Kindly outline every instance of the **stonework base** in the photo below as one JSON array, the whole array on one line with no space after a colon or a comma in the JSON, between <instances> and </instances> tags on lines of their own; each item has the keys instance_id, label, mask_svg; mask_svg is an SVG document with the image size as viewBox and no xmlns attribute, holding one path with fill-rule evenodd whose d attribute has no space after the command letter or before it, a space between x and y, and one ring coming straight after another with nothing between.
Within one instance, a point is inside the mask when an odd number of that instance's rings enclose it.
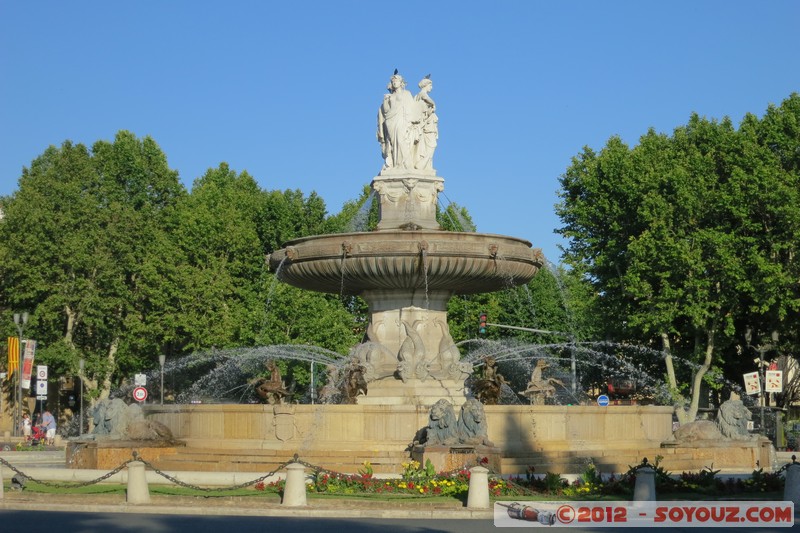
<instances>
[{"instance_id":1,"label":"stonework base","mask_svg":"<svg viewBox=\"0 0 800 533\"><path fill-rule=\"evenodd\" d=\"M472 467L481 464L494 472L501 472L501 465L502 453L499 448L480 445L476 446L466 445L458 445L456 446L413 446L411 454L412 459L418 462L424 468L426 461L430 460L437 472L449 472L455 470Z\"/></svg>"},{"instance_id":2,"label":"stonework base","mask_svg":"<svg viewBox=\"0 0 800 533\"><path fill-rule=\"evenodd\" d=\"M408 402L400 405L289 405L279 406L251 404L146 405L144 409L147 418L164 423L185 446L174 448L151 448L141 442L107 444L69 441L67 467L112 469L130 458L135 449L143 458L163 471L271 472L297 454L306 462L343 473L356 473L368 460L376 473L400 475L413 452L410 444L419 430L429 424L429 408ZM623 473L646 457L651 461L662 455L661 465L670 472L699 471L708 466L729 473L750 473L759 466L768 471L775 464L769 458L771 447L765 439L753 441L741 451L715 440L706 447L662 447L672 434L673 408L668 406L556 406L498 405L485 407L489 440L501 451L500 468L495 467L494 456L488 453L474 452L489 459L492 469L504 475L522 475L534 468L535 473L556 472L563 474L583 473L590 459L601 473ZM449 448L436 461L439 469L465 462L452 457Z\"/></svg>"},{"instance_id":3,"label":"stonework base","mask_svg":"<svg viewBox=\"0 0 800 533\"><path fill-rule=\"evenodd\" d=\"M746 468L758 469L763 468L768 472L776 461L777 454L770 440L763 436L753 440L699 440L686 442L670 441L662 443L662 448L671 448L682 454L689 454L695 461L706 462L706 466L713 469Z\"/></svg>"},{"instance_id":4,"label":"stonework base","mask_svg":"<svg viewBox=\"0 0 800 533\"><path fill-rule=\"evenodd\" d=\"M453 404L455 408L459 408L466 401L464 385L463 381L426 379L427 380L411 379L404 381L391 377L373 381L368 384L368 395L357 396L357 405L410 405L430 407L440 399L447 399Z\"/></svg>"},{"instance_id":5,"label":"stonework base","mask_svg":"<svg viewBox=\"0 0 800 533\"><path fill-rule=\"evenodd\" d=\"M144 461L158 463L176 454L178 449L186 445L180 442L137 441L121 440L82 440L76 439L67 441L66 456L67 466L71 468L86 469L109 469L114 468L132 459L134 451Z\"/></svg>"}]
</instances>

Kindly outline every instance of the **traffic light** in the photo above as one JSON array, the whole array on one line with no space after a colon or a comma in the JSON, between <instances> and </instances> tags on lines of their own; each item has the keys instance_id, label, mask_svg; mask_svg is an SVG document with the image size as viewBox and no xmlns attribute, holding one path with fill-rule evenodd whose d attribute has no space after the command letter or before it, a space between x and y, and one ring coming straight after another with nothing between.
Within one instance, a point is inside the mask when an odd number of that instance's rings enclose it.
<instances>
[{"instance_id":1,"label":"traffic light","mask_svg":"<svg viewBox=\"0 0 800 533\"><path fill-rule=\"evenodd\" d=\"M480 314L479 334L484 335L486 334L487 319L487 315L485 312Z\"/></svg>"}]
</instances>

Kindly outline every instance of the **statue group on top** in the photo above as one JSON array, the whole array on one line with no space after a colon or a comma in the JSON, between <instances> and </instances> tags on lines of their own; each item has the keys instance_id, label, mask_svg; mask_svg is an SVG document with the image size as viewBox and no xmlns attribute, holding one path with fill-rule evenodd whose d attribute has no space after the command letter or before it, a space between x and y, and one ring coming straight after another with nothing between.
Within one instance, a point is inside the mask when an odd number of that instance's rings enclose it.
<instances>
[{"instance_id":1,"label":"statue group on top","mask_svg":"<svg viewBox=\"0 0 800 533\"><path fill-rule=\"evenodd\" d=\"M432 81L429 74L419 82L420 92L414 97L407 89L405 79L396 70L387 87L389 91L384 97L378 113L377 138L380 144L384 161L382 172L392 169L400 169L433 172L432 159L438 137L438 119L435 104L430 95L432 88Z\"/></svg>"}]
</instances>

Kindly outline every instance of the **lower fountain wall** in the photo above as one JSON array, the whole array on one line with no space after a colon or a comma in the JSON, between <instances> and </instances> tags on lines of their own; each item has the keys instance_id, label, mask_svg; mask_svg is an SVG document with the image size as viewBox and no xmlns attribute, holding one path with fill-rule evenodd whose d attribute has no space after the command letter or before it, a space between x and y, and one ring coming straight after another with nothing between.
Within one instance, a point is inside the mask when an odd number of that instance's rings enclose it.
<instances>
[{"instance_id":1,"label":"lower fountain wall","mask_svg":"<svg viewBox=\"0 0 800 533\"><path fill-rule=\"evenodd\" d=\"M147 416L168 426L186 446L179 454L195 464L183 467L178 463L163 464L165 468L204 470L224 469L247 470L249 463L254 471L280 464L296 454L306 462L342 472L354 472L368 460L377 473L400 473L402 463L410 458L410 445L418 431L428 424L428 408L408 405L209 405L144 406ZM685 451L662 449L660 444L672 434L672 409L668 407L640 406L517 406L485 406L489 438L501 451L501 471L505 474L525 473L530 468L542 473L549 471L564 473L581 472L590 458L602 471L613 472L625 471L646 456L652 461L659 454L665 456L663 464L681 469L703 468Z\"/></svg>"},{"instance_id":2,"label":"lower fountain wall","mask_svg":"<svg viewBox=\"0 0 800 533\"><path fill-rule=\"evenodd\" d=\"M136 449L147 462L164 471L272 472L280 470L296 453L305 463L344 473L356 473L368 460L377 474L400 474L411 457L410 445L416 433L428 424L428 408L408 405L153 405L143 407L147 417L167 425L181 444L171 449L149 450L147 442L114 442L95 446L77 443L70 450L69 467L115 468L119 465L109 458L127 457ZM662 446L672 435L672 409L668 407L640 406L519 406L486 406L488 436L500 453L492 458L492 468L502 474L547 473L573 474L583 472L591 460L602 473L623 473L646 458L652 463L661 455L661 466L672 472L695 471L708 467L730 472L748 473L760 466L770 470L774 450L767 439L739 442L706 443L701 445ZM463 452L465 466L472 466L478 456ZM114 455L100 448L123 447L122 455Z\"/></svg>"},{"instance_id":3,"label":"lower fountain wall","mask_svg":"<svg viewBox=\"0 0 800 533\"><path fill-rule=\"evenodd\" d=\"M145 406L146 416L168 426L175 437L191 445L212 441L218 446L241 447L243 440L249 445L267 449L283 449L301 453L306 450L329 449L335 445L338 449L390 449L404 448L412 442L416 432L428 424L428 408L408 405L185 405ZM668 439L672 432L672 407L636 406L595 407L591 406L485 406L489 438L508 455L549 450L577 450L604 447L615 449L635 449L643 445L656 444Z\"/></svg>"}]
</instances>

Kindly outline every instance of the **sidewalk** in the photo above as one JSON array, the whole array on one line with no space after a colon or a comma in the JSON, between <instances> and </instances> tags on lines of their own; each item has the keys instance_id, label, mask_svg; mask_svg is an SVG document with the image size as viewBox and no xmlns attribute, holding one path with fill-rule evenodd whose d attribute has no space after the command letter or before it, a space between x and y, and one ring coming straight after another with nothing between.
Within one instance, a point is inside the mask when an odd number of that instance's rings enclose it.
<instances>
[{"instance_id":1,"label":"sidewalk","mask_svg":"<svg viewBox=\"0 0 800 533\"><path fill-rule=\"evenodd\" d=\"M100 495L59 495L6 491L4 499L0 499L0 509L83 512L172 514L222 516L298 516L338 518L368 517L373 518L469 519L493 519L493 509L472 510L457 504L433 504L420 501L415 502L332 499L308 498L308 505L303 507L283 507L277 495L272 499L261 497L219 497L211 498L157 495L151 495L151 504L129 505L122 494Z\"/></svg>"},{"instance_id":2,"label":"sidewalk","mask_svg":"<svg viewBox=\"0 0 800 533\"><path fill-rule=\"evenodd\" d=\"M48 494L6 489L0 499L0 509L102 513L136 513L223 516L262 516L350 518L366 517L379 518L464 519L493 519L493 509L478 510L468 509L459 502L448 503L413 500L378 501L355 498L309 498L305 507L284 507L278 495L216 497L212 498L150 494L150 503L134 505L127 503L123 494ZM64 450L36 452L0 452L1 457L24 473L36 479L59 482L89 481L108 473L100 470L75 470L65 468ZM230 486L257 478L264 474L241 472L171 472L182 481L205 485ZM148 484L172 484L154 472L147 471ZM127 483L127 468L107 480L112 483ZM15 472L2 464L0 472L7 483Z\"/></svg>"}]
</instances>

